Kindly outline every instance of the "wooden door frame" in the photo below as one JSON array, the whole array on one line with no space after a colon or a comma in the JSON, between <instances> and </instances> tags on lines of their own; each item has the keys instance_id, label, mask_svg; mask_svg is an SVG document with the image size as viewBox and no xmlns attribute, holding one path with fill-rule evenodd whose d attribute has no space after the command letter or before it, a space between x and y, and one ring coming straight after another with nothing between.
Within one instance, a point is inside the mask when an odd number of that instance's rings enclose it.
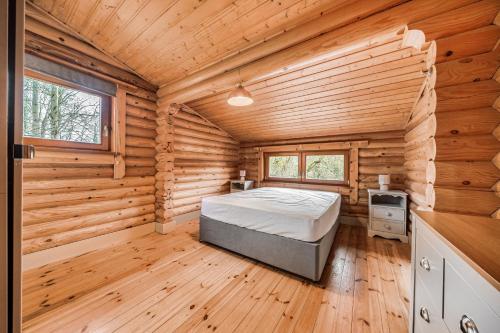
<instances>
[{"instance_id":1,"label":"wooden door frame","mask_svg":"<svg viewBox=\"0 0 500 333\"><path fill-rule=\"evenodd\" d=\"M24 38L24 1L8 0L0 0L0 70L1 74L0 91L0 163L2 163L0 179L0 244L2 248L0 262L0 332L21 332L21 293L22 269L21 256L22 194L22 160L13 160L13 144L22 144L22 105Z\"/></svg>"}]
</instances>

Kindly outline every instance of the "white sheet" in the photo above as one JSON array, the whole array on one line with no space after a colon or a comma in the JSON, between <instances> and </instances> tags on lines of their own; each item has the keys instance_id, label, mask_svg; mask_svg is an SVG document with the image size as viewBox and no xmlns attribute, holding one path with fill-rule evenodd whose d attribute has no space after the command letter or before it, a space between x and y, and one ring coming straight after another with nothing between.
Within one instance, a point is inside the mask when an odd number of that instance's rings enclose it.
<instances>
[{"instance_id":1,"label":"white sheet","mask_svg":"<svg viewBox=\"0 0 500 333\"><path fill-rule=\"evenodd\" d=\"M202 198L201 214L212 219L263 232L282 236L303 241L314 242L322 238L334 224L339 214L341 201L339 193L282 188L276 188L267 187L218 196Z\"/></svg>"}]
</instances>

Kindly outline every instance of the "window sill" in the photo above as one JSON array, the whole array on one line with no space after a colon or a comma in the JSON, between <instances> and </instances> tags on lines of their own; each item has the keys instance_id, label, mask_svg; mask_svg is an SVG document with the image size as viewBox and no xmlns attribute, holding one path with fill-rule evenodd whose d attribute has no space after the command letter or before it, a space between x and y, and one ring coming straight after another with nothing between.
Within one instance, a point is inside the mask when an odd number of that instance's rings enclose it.
<instances>
[{"instance_id":1,"label":"window sill","mask_svg":"<svg viewBox=\"0 0 500 333\"><path fill-rule=\"evenodd\" d=\"M115 154L111 152L105 152L89 150L81 150L62 148L58 148L36 147L35 154L35 158L28 160L22 160L26 164L79 164L86 165L84 164L97 165L115 165Z\"/></svg>"},{"instance_id":2,"label":"window sill","mask_svg":"<svg viewBox=\"0 0 500 333\"><path fill-rule=\"evenodd\" d=\"M306 180L304 181L299 178L295 179L279 178L264 178L264 182L274 182L293 183L297 184L314 185L319 185L340 186L344 186L349 187L349 182L347 181L330 181L310 180Z\"/></svg>"}]
</instances>

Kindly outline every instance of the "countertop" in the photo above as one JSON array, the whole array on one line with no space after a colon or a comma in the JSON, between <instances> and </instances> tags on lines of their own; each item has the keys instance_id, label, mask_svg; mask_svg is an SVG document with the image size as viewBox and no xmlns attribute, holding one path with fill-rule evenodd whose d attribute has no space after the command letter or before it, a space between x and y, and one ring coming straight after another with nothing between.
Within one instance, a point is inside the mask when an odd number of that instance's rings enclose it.
<instances>
[{"instance_id":1,"label":"countertop","mask_svg":"<svg viewBox=\"0 0 500 333\"><path fill-rule=\"evenodd\" d=\"M428 226L460 256L497 289L500 291L500 220L492 218L449 213L418 211L414 211Z\"/></svg>"}]
</instances>

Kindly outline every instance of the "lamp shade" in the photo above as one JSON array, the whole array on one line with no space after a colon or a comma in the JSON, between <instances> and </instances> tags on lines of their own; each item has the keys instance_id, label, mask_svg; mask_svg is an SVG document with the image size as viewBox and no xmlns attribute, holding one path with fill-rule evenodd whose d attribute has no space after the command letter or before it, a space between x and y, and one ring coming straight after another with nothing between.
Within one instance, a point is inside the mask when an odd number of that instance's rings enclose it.
<instances>
[{"instance_id":1,"label":"lamp shade","mask_svg":"<svg viewBox=\"0 0 500 333\"><path fill-rule=\"evenodd\" d=\"M383 185L384 184L390 184L390 175L384 174L386 175L379 175L379 184Z\"/></svg>"},{"instance_id":2,"label":"lamp shade","mask_svg":"<svg viewBox=\"0 0 500 333\"><path fill-rule=\"evenodd\" d=\"M389 188L390 180L390 175L386 175L388 174L384 175L379 175L379 180L380 190L385 190L386 192Z\"/></svg>"},{"instance_id":3,"label":"lamp shade","mask_svg":"<svg viewBox=\"0 0 500 333\"><path fill-rule=\"evenodd\" d=\"M246 170L240 170L240 177L245 177L246 175Z\"/></svg>"},{"instance_id":4,"label":"lamp shade","mask_svg":"<svg viewBox=\"0 0 500 333\"><path fill-rule=\"evenodd\" d=\"M251 95L247 90L243 88L241 84L231 92L228 97L227 102L229 105L236 106L247 106L253 104L254 101Z\"/></svg>"}]
</instances>

